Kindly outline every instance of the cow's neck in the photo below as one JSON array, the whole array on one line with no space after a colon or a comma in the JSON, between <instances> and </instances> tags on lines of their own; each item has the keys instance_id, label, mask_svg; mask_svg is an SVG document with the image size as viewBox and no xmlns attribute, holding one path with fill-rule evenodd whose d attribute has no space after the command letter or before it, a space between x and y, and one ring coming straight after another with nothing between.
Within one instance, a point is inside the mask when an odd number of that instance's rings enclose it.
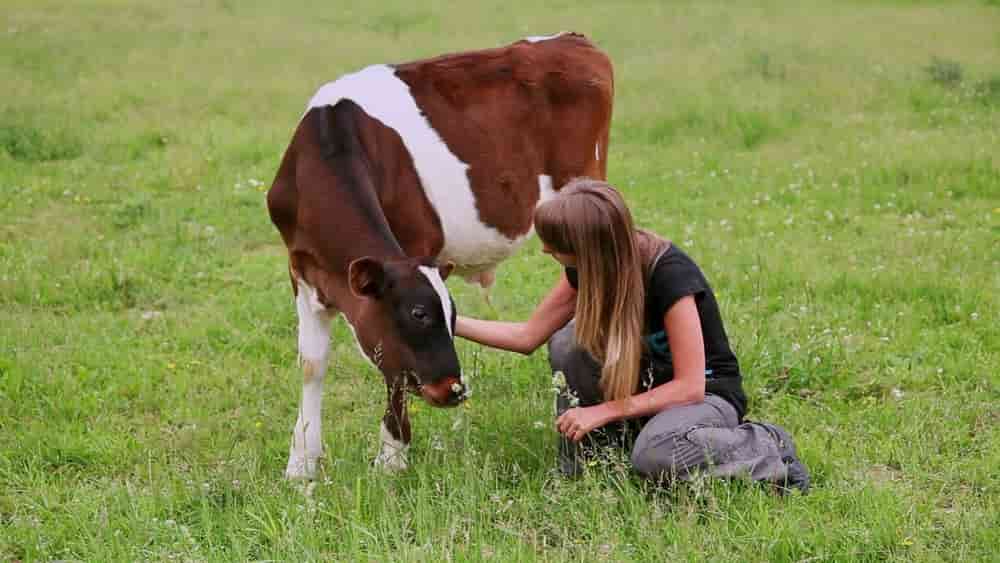
<instances>
[{"instance_id":1,"label":"cow's neck","mask_svg":"<svg viewBox=\"0 0 1000 563\"><path fill-rule=\"evenodd\" d=\"M338 193L335 198L340 215L329 217L343 233L349 243L343 249L346 253L344 267L357 258L369 256L384 260L403 259L406 255L391 228L380 200L376 183L381 181L372 170L372 148L364 140L368 123L363 114L353 102L345 101L333 106L318 107L317 118L320 154L330 167L336 179L335 188ZM353 210L352 217L344 216L344 208Z\"/></svg>"}]
</instances>

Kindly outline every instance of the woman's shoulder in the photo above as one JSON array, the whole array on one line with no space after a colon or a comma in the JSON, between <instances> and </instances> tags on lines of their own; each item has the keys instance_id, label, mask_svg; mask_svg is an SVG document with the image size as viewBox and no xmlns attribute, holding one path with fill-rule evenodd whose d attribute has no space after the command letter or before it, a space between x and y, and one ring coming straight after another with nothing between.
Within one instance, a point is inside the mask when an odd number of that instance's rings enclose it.
<instances>
[{"instance_id":1,"label":"woman's shoulder","mask_svg":"<svg viewBox=\"0 0 1000 563\"><path fill-rule=\"evenodd\" d=\"M702 280L704 275L697 263L682 249L674 244L669 244L652 266L650 274L651 282L655 284L673 281L678 281L692 278Z\"/></svg>"},{"instance_id":2,"label":"woman's shoulder","mask_svg":"<svg viewBox=\"0 0 1000 563\"><path fill-rule=\"evenodd\" d=\"M641 229L637 229L637 245L639 253L642 259L642 263L648 267L654 267L658 261L673 245L671 241L651 231Z\"/></svg>"}]
</instances>

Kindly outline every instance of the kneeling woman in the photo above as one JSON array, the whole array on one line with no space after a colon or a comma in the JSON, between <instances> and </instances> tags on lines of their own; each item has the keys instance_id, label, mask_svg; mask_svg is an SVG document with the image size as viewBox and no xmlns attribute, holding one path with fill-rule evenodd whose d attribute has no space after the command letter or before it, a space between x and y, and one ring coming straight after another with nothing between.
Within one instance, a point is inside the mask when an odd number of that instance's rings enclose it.
<instances>
[{"instance_id":1,"label":"kneeling woman","mask_svg":"<svg viewBox=\"0 0 1000 563\"><path fill-rule=\"evenodd\" d=\"M743 422L746 406L737 359L731 351L714 294L699 267L675 245L654 235L634 228L631 215L619 193L605 182L578 178L563 188L556 197L535 209L535 227L545 251L565 268L563 275L525 323L489 321L458 317L455 334L485 345L528 354L548 340L551 367L565 376L568 392L557 399L557 425L561 434L560 469L567 474L579 473L579 444L586 436L590 445L627 444L633 440L615 441L614 436L635 436L630 458L637 472L654 479L686 478L696 469L718 476L741 476L807 491L810 477L798 459L791 438L782 428L771 424Z\"/></svg>"}]
</instances>

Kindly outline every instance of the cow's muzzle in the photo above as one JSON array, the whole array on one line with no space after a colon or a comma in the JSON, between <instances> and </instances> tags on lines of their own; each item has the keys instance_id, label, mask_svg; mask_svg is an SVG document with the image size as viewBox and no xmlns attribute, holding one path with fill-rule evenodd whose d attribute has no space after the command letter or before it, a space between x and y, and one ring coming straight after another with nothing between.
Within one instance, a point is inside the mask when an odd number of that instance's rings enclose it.
<instances>
[{"instance_id":1,"label":"cow's muzzle","mask_svg":"<svg viewBox=\"0 0 1000 563\"><path fill-rule=\"evenodd\" d=\"M467 388L458 377L450 376L441 379L432 383L421 383L418 379L415 390L421 396L430 404L437 407L451 407L456 406L465 400L467 396Z\"/></svg>"}]
</instances>

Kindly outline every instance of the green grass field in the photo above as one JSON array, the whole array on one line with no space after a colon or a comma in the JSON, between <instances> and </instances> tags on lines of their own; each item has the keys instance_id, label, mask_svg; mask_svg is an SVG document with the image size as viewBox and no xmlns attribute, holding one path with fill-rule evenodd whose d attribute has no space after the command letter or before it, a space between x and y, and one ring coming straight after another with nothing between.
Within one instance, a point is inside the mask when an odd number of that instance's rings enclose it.
<instances>
[{"instance_id":1,"label":"green grass field","mask_svg":"<svg viewBox=\"0 0 1000 563\"><path fill-rule=\"evenodd\" d=\"M0 560L244 560L997 561L1000 545L1000 8L997 1L555 2L547 8L535 3L374 2L361 7L316 2L3 0L0 21L0 520ZM465 407L443 412L412 401L415 440L408 473L388 477L371 468L385 396L380 377L360 358L345 326L338 320L325 396L325 459L321 478L309 489L282 478L301 387L296 363L294 310L280 241L267 216L263 197L304 105L319 84L362 66L488 46L566 29L584 32L609 53L616 67L616 100L609 175L626 194L639 223L673 239L699 261L716 288L751 398L751 416L789 427L815 480L812 495L779 498L747 483L697 482L670 490L653 489L611 464L570 483L555 477L550 383L544 349L527 358L458 343L477 393ZM559 273L534 240L500 269L491 310L476 289L456 279L450 283L461 313L510 320L524 318Z\"/></svg>"}]
</instances>

